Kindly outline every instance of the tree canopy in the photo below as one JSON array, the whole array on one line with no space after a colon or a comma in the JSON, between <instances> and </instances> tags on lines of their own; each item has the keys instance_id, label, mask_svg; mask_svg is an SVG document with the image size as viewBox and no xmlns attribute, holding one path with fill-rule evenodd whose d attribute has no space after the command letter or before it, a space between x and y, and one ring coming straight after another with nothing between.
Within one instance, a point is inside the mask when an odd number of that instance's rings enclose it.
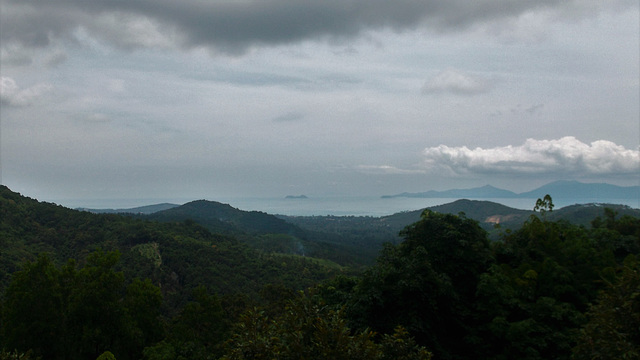
<instances>
[{"instance_id":1,"label":"tree canopy","mask_svg":"<svg viewBox=\"0 0 640 360\"><path fill-rule=\"evenodd\" d=\"M586 226L554 219L552 200L547 196L536 203L537 212L516 229L499 230L501 235L493 241L478 222L464 216L424 210L419 220L405 227L399 234L401 241L385 243L374 264L361 271L325 260L267 250L269 241L282 242L286 234L260 234L255 238L266 243L260 250L236 238L249 234L217 234L191 220L161 223L117 215L94 215L32 200L0 188L0 345L0 359L263 359L407 359L508 359L613 359L638 357L640 338L640 267L640 219L606 208Z\"/></svg>"}]
</instances>

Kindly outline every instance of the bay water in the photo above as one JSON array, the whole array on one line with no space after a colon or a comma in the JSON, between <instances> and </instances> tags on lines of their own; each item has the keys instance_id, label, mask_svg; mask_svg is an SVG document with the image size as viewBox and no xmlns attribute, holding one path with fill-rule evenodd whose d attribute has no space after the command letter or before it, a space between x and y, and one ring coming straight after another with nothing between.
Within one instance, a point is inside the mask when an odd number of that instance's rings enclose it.
<instances>
[{"instance_id":1,"label":"bay water","mask_svg":"<svg viewBox=\"0 0 640 360\"><path fill-rule=\"evenodd\" d=\"M311 197L302 199L272 198L232 198L215 200L220 202L227 203L236 208L248 211L260 211L272 214L299 216L322 216L326 215L345 216L370 216L377 217L394 214L400 212L417 210L453 202L459 199L453 198L410 198L398 197L392 198L370 197L342 197ZM555 209L574 204L598 203L621 204L636 208L640 208L639 199L554 199ZM490 201L518 209L533 210L537 199L525 198L491 198L489 199L472 199Z\"/></svg>"},{"instance_id":2,"label":"bay water","mask_svg":"<svg viewBox=\"0 0 640 360\"><path fill-rule=\"evenodd\" d=\"M425 208L454 202L459 198L407 198L403 197L385 198L378 196L310 196L306 198L258 197L204 198L208 200L228 204L237 209L248 211L258 211L274 214L296 216L367 216L378 217L406 211L420 210ZM128 209L141 206L163 203L171 203L180 205L197 199L176 198L148 199L80 199L57 201L53 202L72 208L105 209ZM620 204L629 206L633 208L640 208L640 199L620 199L584 198L582 199L553 199L556 209L575 204L598 203ZM532 210L537 199L527 198L489 198L485 199L475 198L471 200L485 200L505 205L517 209Z\"/></svg>"}]
</instances>

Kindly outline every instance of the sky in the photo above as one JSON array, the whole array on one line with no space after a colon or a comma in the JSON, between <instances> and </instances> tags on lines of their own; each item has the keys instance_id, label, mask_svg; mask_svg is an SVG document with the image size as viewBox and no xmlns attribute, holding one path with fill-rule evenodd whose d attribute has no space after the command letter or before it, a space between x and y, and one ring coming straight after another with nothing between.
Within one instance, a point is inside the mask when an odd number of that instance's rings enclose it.
<instances>
[{"instance_id":1,"label":"sky","mask_svg":"<svg viewBox=\"0 0 640 360\"><path fill-rule=\"evenodd\" d=\"M236 197L333 196L371 196L491 185L521 193L557 179L612 183L625 186L640 184L640 12L637 0L476 0L331 0L319 1L297 0L134 0L124 1L102 0L0 0L0 178L4 185L29 197L66 204L99 199L211 199Z\"/></svg>"}]
</instances>

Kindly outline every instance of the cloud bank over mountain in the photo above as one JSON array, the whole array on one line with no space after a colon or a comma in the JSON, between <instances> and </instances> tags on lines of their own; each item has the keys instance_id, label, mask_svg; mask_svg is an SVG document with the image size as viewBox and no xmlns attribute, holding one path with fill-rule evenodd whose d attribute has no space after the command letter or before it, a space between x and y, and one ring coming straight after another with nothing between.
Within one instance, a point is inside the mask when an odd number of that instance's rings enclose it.
<instances>
[{"instance_id":1,"label":"cloud bank over mountain","mask_svg":"<svg viewBox=\"0 0 640 360\"><path fill-rule=\"evenodd\" d=\"M440 171L445 169L454 173L541 174L546 173L553 173L576 176L581 175L636 174L640 171L640 151L626 148L610 141L602 140L595 141L588 144L582 142L574 137L569 136L554 140L544 140L528 139L521 145L470 149L465 146L459 147L451 147L444 145L427 148L423 151L424 159L426 166L433 171Z\"/></svg>"}]
</instances>

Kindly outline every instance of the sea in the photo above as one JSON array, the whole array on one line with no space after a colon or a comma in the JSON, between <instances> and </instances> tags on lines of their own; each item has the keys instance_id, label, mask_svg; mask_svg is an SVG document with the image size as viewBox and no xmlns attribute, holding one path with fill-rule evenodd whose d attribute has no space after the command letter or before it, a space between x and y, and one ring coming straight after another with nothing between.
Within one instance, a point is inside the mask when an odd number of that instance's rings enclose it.
<instances>
[{"instance_id":1,"label":"sea","mask_svg":"<svg viewBox=\"0 0 640 360\"><path fill-rule=\"evenodd\" d=\"M226 199L229 201L219 201L227 203L236 208L249 211L254 210L274 214L297 216L322 216L326 215L345 216L366 216L379 217L407 211L412 211L453 202L460 199L454 198L410 198L398 197L392 198L370 197L324 197L314 198L310 197L305 199L265 198L246 198ZM620 204L636 208L640 208L640 199L634 199L630 200L624 199L554 199L554 205L556 209L575 204L599 203ZM523 198L492 198L488 199L471 199L489 201L505 205L516 209L533 210L537 199Z\"/></svg>"},{"instance_id":2,"label":"sea","mask_svg":"<svg viewBox=\"0 0 640 360\"><path fill-rule=\"evenodd\" d=\"M364 216L379 217L402 212L418 210L428 207L451 203L459 198L407 198L403 197L385 198L378 196L334 196L316 197L310 196L306 198L264 197L205 198L208 200L228 204L237 209L248 211L260 211L275 215L304 216ZM104 209L127 209L142 206L163 203L183 204L196 199L93 199L56 202L62 205L73 208ZM593 199L586 198L582 199L553 199L555 209L575 204L602 203L627 205L633 208L640 208L640 199ZM537 199L527 198L475 198L471 200L484 200L502 204L516 209L532 210Z\"/></svg>"}]
</instances>

